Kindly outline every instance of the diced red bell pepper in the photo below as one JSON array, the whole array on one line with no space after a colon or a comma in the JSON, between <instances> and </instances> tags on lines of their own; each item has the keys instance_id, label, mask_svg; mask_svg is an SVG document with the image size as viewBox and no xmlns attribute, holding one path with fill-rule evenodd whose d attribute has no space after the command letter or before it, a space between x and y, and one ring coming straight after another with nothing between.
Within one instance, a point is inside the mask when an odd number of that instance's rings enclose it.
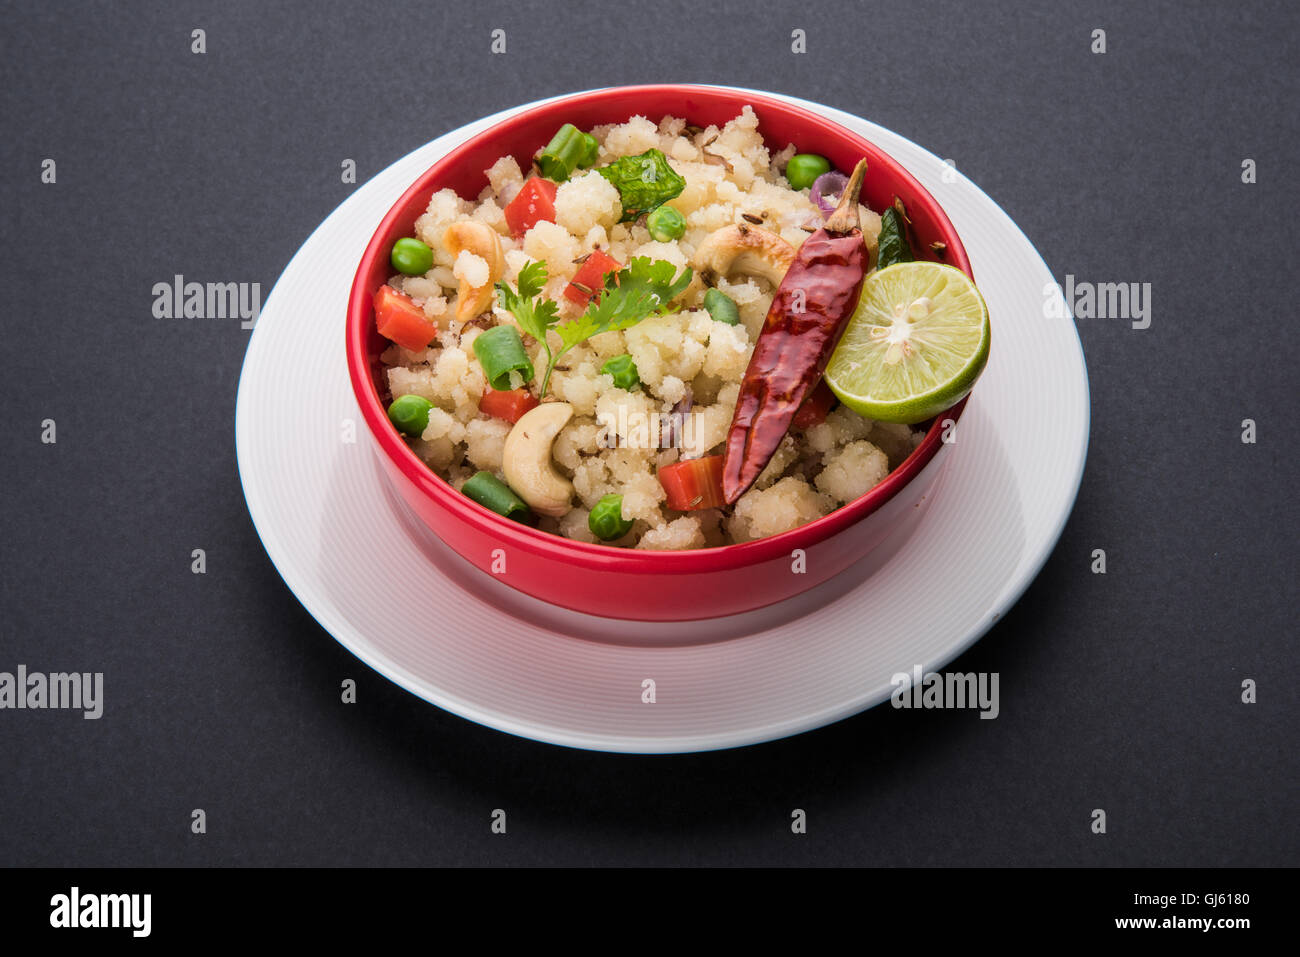
<instances>
[{"instance_id":1,"label":"diced red bell pepper","mask_svg":"<svg viewBox=\"0 0 1300 957\"><path fill-rule=\"evenodd\" d=\"M438 334L438 326L427 318L422 310L411 298L385 284L376 293L374 299L374 309L377 328L380 334L403 347L414 351L426 348Z\"/></svg>"},{"instance_id":2,"label":"diced red bell pepper","mask_svg":"<svg viewBox=\"0 0 1300 957\"><path fill-rule=\"evenodd\" d=\"M554 204L557 188L557 184L541 177L534 176L526 181L518 193L505 208L504 214L512 235L516 239L520 238L539 221L555 222L555 209Z\"/></svg>"},{"instance_id":3,"label":"diced red bell pepper","mask_svg":"<svg viewBox=\"0 0 1300 957\"><path fill-rule=\"evenodd\" d=\"M806 430L823 422L836 401L836 397L823 378L801 404L793 419L793 425L797 428Z\"/></svg>"},{"instance_id":4,"label":"diced red bell pepper","mask_svg":"<svg viewBox=\"0 0 1300 957\"><path fill-rule=\"evenodd\" d=\"M604 288L605 276L611 272L616 272L622 268L622 264L612 257L597 248L589 254L565 289L563 295L568 299L584 307L594 296L599 302L599 292Z\"/></svg>"},{"instance_id":5,"label":"diced red bell pepper","mask_svg":"<svg viewBox=\"0 0 1300 957\"><path fill-rule=\"evenodd\" d=\"M682 511L696 510L722 507L725 501L722 487L723 455L709 455L701 458L686 460L658 469L658 477L667 494L666 503L670 509Z\"/></svg>"},{"instance_id":6,"label":"diced red bell pepper","mask_svg":"<svg viewBox=\"0 0 1300 957\"><path fill-rule=\"evenodd\" d=\"M489 388L484 393L479 404L480 411L491 416L513 423L517 422L524 414L539 405L539 400L528 390L523 388L515 390L502 391Z\"/></svg>"}]
</instances>

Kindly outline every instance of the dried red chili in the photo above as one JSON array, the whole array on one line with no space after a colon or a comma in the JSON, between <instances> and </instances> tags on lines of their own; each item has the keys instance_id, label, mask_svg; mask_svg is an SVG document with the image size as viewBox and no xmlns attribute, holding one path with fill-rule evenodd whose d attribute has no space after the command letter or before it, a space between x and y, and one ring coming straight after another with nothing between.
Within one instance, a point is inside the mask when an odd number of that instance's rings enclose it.
<instances>
[{"instance_id":1,"label":"dried red chili","mask_svg":"<svg viewBox=\"0 0 1300 957\"><path fill-rule=\"evenodd\" d=\"M727 441L722 480L726 504L732 504L751 486L779 446L803 400L820 380L831 355L858 302L869 260L859 223L858 200L867 161L858 162L834 212L821 227L803 242L775 295L743 379Z\"/></svg>"}]
</instances>

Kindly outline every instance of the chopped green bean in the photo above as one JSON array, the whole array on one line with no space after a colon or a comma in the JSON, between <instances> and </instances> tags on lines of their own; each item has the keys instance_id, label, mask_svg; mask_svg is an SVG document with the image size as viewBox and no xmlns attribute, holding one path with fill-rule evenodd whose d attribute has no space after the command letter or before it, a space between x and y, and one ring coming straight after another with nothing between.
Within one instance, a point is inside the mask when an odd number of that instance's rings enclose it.
<instances>
[{"instance_id":1,"label":"chopped green bean","mask_svg":"<svg viewBox=\"0 0 1300 957\"><path fill-rule=\"evenodd\" d=\"M502 482L491 471L481 470L464 483L461 491L468 497L498 514L516 521L527 523L533 516L528 506L515 492Z\"/></svg>"},{"instance_id":2,"label":"chopped green bean","mask_svg":"<svg viewBox=\"0 0 1300 957\"><path fill-rule=\"evenodd\" d=\"M501 325L488 329L473 340L473 349L492 388L501 391L507 391L518 387L534 378L534 369L522 343L518 330L511 325ZM519 381L512 384L512 373L516 373Z\"/></svg>"},{"instance_id":3,"label":"chopped green bean","mask_svg":"<svg viewBox=\"0 0 1300 957\"><path fill-rule=\"evenodd\" d=\"M593 135L584 133L583 135L584 143L584 149L583 154L577 165L580 168L589 168L596 162L599 152L599 144Z\"/></svg>"},{"instance_id":4,"label":"chopped green bean","mask_svg":"<svg viewBox=\"0 0 1300 957\"><path fill-rule=\"evenodd\" d=\"M554 135L548 144L536 159L537 166L543 176L556 182L562 182L568 179L574 169L584 166L589 166L595 162L597 146L595 138L578 130L573 124L565 123Z\"/></svg>"}]
</instances>

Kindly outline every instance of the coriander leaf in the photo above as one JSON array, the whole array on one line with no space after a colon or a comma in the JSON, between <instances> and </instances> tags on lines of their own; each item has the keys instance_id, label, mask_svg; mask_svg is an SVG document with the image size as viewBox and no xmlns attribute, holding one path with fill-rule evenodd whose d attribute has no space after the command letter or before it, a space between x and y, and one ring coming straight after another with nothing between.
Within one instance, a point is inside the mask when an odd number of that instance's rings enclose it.
<instances>
[{"instance_id":1,"label":"coriander leaf","mask_svg":"<svg viewBox=\"0 0 1300 957\"><path fill-rule=\"evenodd\" d=\"M690 285L693 275L689 268L684 268L682 274L674 279L676 268L670 261L651 260L647 257L635 257L626 269L620 273L620 282L644 283L660 300L666 307L669 302L684 291ZM661 312L667 311L665 307Z\"/></svg>"},{"instance_id":2,"label":"coriander leaf","mask_svg":"<svg viewBox=\"0 0 1300 957\"><path fill-rule=\"evenodd\" d=\"M517 283L519 295L525 298L532 298L540 293L549 277L546 263L529 261L519 272Z\"/></svg>"},{"instance_id":3,"label":"coriander leaf","mask_svg":"<svg viewBox=\"0 0 1300 957\"><path fill-rule=\"evenodd\" d=\"M619 190L623 212L621 222L631 221L679 195L685 187L685 180L673 170L664 154L658 149L652 148L639 155L623 157L596 170Z\"/></svg>"},{"instance_id":4,"label":"coriander leaf","mask_svg":"<svg viewBox=\"0 0 1300 957\"><path fill-rule=\"evenodd\" d=\"M605 332L630 328L651 315L662 315L672 312L671 300L689 286L693 273L688 267L674 280L676 268L671 262L651 260L647 257L636 257L624 268L607 276L599 303L593 300L582 315L555 327L561 338L561 347L554 355L543 382L543 395L549 381L550 371L561 356L574 346L594 336Z\"/></svg>"},{"instance_id":5,"label":"coriander leaf","mask_svg":"<svg viewBox=\"0 0 1300 957\"><path fill-rule=\"evenodd\" d=\"M518 278L518 292L512 290L506 282L498 281L495 285L500 306L513 315L522 330L546 346L546 332L556 321L558 306L553 300L536 300L549 276L543 262L529 262L520 270Z\"/></svg>"},{"instance_id":6,"label":"coriander leaf","mask_svg":"<svg viewBox=\"0 0 1300 957\"><path fill-rule=\"evenodd\" d=\"M535 319L540 335L533 336L546 347L547 344L546 331L554 325L557 319L558 305L554 300L543 300L536 304L534 311Z\"/></svg>"},{"instance_id":7,"label":"coriander leaf","mask_svg":"<svg viewBox=\"0 0 1300 957\"><path fill-rule=\"evenodd\" d=\"M622 270L606 278L606 284L598 302L592 302L583 318L589 318L600 331L626 329L652 314L662 314L669 311L669 302L689 285L692 275L691 269L684 269L682 275L674 282L676 268L671 262L651 260L647 257L636 257Z\"/></svg>"},{"instance_id":8,"label":"coriander leaf","mask_svg":"<svg viewBox=\"0 0 1300 957\"><path fill-rule=\"evenodd\" d=\"M556 326L566 349L602 332L629 328L651 315L669 311L668 302L689 284L692 272L686 268L678 282L672 281L676 269L672 263L637 257L625 268L607 276L598 301L593 300L581 317Z\"/></svg>"},{"instance_id":9,"label":"coriander leaf","mask_svg":"<svg viewBox=\"0 0 1300 957\"><path fill-rule=\"evenodd\" d=\"M584 313L581 317L559 324L556 329L561 338L561 347L556 358L576 345L604 331L596 321L589 314Z\"/></svg>"}]
</instances>

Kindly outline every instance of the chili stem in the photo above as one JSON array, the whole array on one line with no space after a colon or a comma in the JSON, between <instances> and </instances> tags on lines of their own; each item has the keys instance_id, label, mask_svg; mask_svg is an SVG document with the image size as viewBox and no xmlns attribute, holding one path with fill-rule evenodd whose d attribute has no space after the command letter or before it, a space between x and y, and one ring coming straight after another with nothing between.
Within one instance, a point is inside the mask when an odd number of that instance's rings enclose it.
<instances>
[{"instance_id":1,"label":"chili stem","mask_svg":"<svg viewBox=\"0 0 1300 957\"><path fill-rule=\"evenodd\" d=\"M825 231L840 234L846 234L860 228L858 204L862 184L868 161L864 158L857 163L841 196L836 209L826 221L823 227Z\"/></svg>"}]
</instances>

